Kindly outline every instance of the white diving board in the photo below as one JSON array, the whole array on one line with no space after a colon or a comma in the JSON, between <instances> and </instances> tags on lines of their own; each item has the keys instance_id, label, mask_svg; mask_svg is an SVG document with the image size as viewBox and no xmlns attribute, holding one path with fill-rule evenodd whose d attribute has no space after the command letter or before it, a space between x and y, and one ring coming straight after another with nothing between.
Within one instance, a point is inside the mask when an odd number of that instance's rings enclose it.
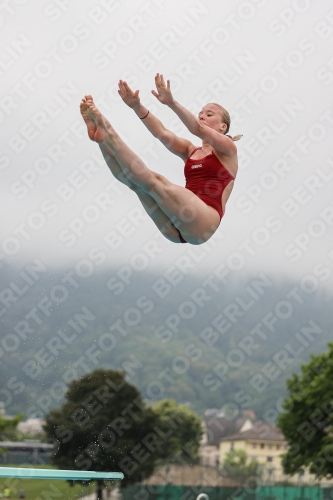
<instances>
[{"instance_id":1,"label":"white diving board","mask_svg":"<svg viewBox=\"0 0 333 500\"><path fill-rule=\"evenodd\" d=\"M17 467L0 467L0 477L13 478L49 479L70 480L78 480L82 481L89 480L120 480L124 478L123 473L113 472L100 472L90 471L68 470L44 469L40 469Z\"/></svg>"}]
</instances>

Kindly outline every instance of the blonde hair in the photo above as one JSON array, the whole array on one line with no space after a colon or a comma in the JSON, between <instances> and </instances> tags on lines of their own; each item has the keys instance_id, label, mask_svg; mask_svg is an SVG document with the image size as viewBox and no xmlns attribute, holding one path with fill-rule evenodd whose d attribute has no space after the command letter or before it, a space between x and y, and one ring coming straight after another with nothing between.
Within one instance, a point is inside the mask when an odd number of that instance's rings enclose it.
<instances>
[{"instance_id":1,"label":"blonde hair","mask_svg":"<svg viewBox=\"0 0 333 500\"><path fill-rule=\"evenodd\" d=\"M234 141L237 141L241 139L243 135L239 135L233 136L228 135L227 133L229 130L231 122L230 115L227 110L217 103L211 103L220 108L223 122L224 123L227 125L227 128L224 134L225 135L230 138Z\"/></svg>"}]
</instances>

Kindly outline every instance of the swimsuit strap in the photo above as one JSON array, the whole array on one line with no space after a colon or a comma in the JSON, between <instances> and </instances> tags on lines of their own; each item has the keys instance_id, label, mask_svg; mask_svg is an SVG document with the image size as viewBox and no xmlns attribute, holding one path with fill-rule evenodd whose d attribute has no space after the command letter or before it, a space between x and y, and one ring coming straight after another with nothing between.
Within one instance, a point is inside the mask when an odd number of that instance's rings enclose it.
<instances>
[{"instance_id":1,"label":"swimsuit strap","mask_svg":"<svg viewBox=\"0 0 333 500\"><path fill-rule=\"evenodd\" d=\"M191 159L191 158L196 151L200 149L202 149L202 147L197 147L199 148L195 148L191 154L190 158L189 156L188 159L188 160Z\"/></svg>"}]
</instances>

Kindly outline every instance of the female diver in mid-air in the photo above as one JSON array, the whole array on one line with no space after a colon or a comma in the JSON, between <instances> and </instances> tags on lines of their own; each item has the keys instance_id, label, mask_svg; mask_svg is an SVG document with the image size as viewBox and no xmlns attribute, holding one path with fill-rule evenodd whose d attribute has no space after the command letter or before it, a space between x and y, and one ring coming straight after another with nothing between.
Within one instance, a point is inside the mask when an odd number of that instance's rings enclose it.
<instances>
[{"instance_id":1,"label":"female diver in mid-air","mask_svg":"<svg viewBox=\"0 0 333 500\"><path fill-rule=\"evenodd\" d=\"M175 185L163 176L149 169L137 155L126 145L103 115L98 110L90 95L85 96L80 105L81 113L88 129L89 138L98 143L105 160L113 175L137 194L145 210L163 235L173 243L189 243L197 246L208 240L217 229L224 213L226 203L232 190L238 167L236 146L233 141L238 139L242 136L231 137L226 135L230 126L230 117L227 111L218 104L212 103L205 105L199 113L198 118L174 100L170 88L170 80L166 85L162 74L157 74L155 78L156 90L151 92L157 99L175 112L191 133L202 139L202 147L196 147L188 140L177 136L163 126L160 120L151 113L140 103L139 90L133 92L125 81L120 80L118 93L126 104L133 109L154 137L158 138L167 149L184 160L185 166L186 187Z\"/></svg>"}]
</instances>

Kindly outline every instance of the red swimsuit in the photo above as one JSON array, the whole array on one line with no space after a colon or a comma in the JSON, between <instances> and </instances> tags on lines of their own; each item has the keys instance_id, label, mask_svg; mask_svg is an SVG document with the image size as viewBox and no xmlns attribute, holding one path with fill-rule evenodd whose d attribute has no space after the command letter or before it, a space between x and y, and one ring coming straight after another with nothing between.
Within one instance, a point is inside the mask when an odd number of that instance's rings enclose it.
<instances>
[{"instance_id":1,"label":"red swimsuit","mask_svg":"<svg viewBox=\"0 0 333 500\"><path fill-rule=\"evenodd\" d=\"M186 182L185 188L190 190L209 206L213 208L218 212L221 220L223 215L222 202L222 195L225 188L234 178L226 169L213 152L211 154L199 159L194 159L188 158L185 164L184 171ZM186 243L186 242L179 232L181 243ZM196 148L193 152L191 156L198 150L202 148Z\"/></svg>"}]
</instances>

